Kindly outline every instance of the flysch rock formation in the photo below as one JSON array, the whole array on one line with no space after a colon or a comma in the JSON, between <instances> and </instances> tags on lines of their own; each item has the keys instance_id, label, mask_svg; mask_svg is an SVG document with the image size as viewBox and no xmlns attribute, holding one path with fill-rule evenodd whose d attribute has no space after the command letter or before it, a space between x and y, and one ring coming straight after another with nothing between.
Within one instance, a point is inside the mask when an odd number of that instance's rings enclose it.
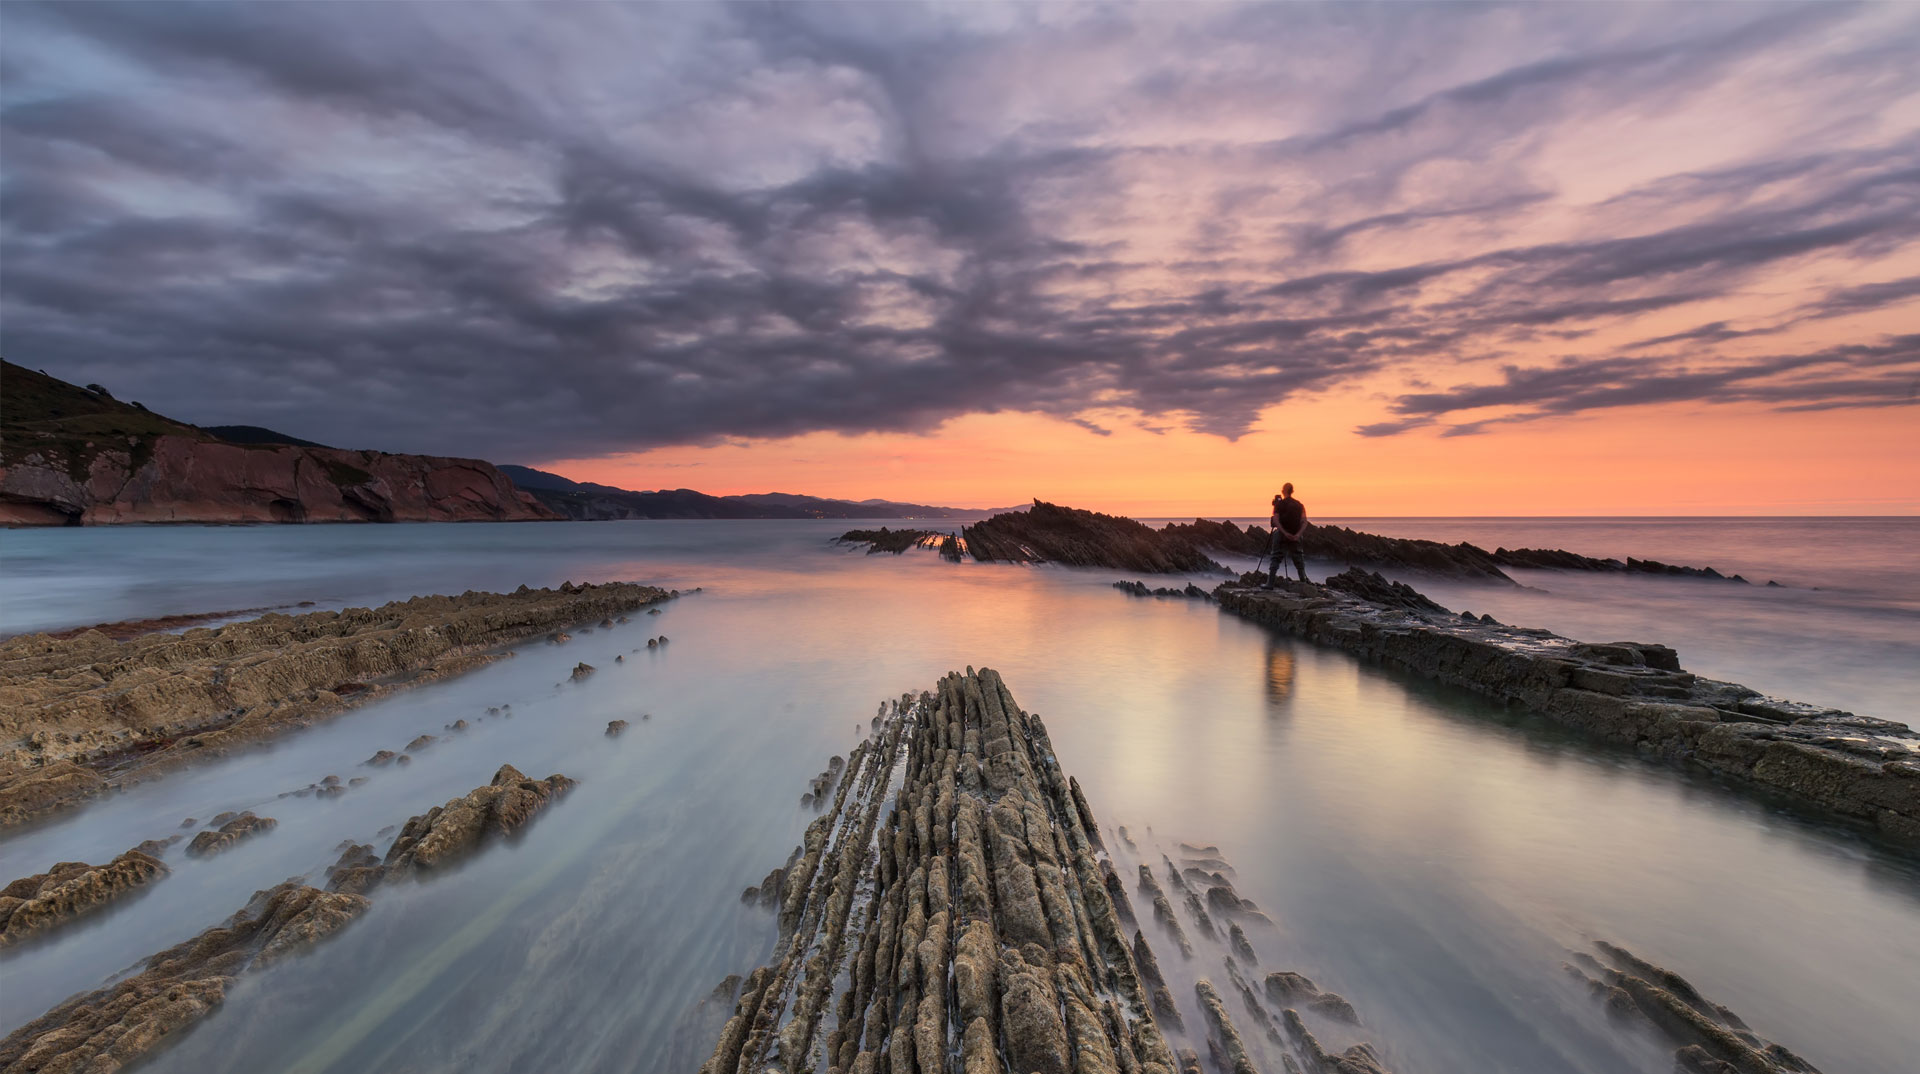
<instances>
[{"instance_id":1,"label":"flysch rock formation","mask_svg":"<svg viewBox=\"0 0 1920 1074\"><path fill-rule=\"evenodd\" d=\"M1064 507L1035 500L1030 510L1001 514L962 529L961 541L967 554L982 562L1053 563L1069 566L1102 567L1145 573L1220 572L1223 568L1183 535L1153 529L1131 519Z\"/></svg>"},{"instance_id":2,"label":"flysch rock formation","mask_svg":"<svg viewBox=\"0 0 1920 1074\"><path fill-rule=\"evenodd\" d=\"M36 371L4 363L5 390L0 395L0 525L87 525L133 523L364 522L425 521L552 521L564 518L521 490L492 464L480 460L348 450L287 443L237 443L117 400L97 387L81 388Z\"/></svg>"},{"instance_id":3,"label":"flysch rock formation","mask_svg":"<svg viewBox=\"0 0 1920 1074\"><path fill-rule=\"evenodd\" d=\"M1202 979L1195 992L1199 1017L1184 1019L1079 784L1063 773L1040 719L1020 709L997 672L971 669L942 678L935 691L884 705L873 734L856 747L828 792L832 800L787 861L741 897L778 915L778 940L770 962L716 991L740 996L701 1074L764 1074L824 1070L838 1074L1167 1074L1200 1070L1197 1050L1185 1043L1188 1025L1222 1069L1258 1072L1257 1058L1212 984ZM1280 1020L1247 983L1222 941L1205 948L1273 1035L1284 1068L1320 1074L1381 1074L1385 1067L1354 1065L1370 1047L1328 1052L1301 1023L1307 1045L1278 1038ZM1213 858L1183 858L1195 881L1165 862L1189 912L1213 905L1229 931L1267 919L1233 890L1217 853ZM1154 874L1142 862L1141 881L1172 931L1182 924Z\"/></svg>"},{"instance_id":4,"label":"flysch rock formation","mask_svg":"<svg viewBox=\"0 0 1920 1074\"><path fill-rule=\"evenodd\" d=\"M366 894L385 881L431 873L475 851L487 838L507 835L523 827L542 807L574 784L564 776L532 781L507 764L488 785L409 820L383 859L373 857L369 846L351 846L330 871L325 888L309 886L298 877L257 893L228 921L147 959L135 974L97 990L72 997L0 1041L0 1074L109 1074L135 1064L176 1035L208 1017L219 1007L235 977L302 951L354 921L372 904Z\"/></svg>"},{"instance_id":5,"label":"flysch rock formation","mask_svg":"<svg viewBox=\"0 0 1920 1074\"><path fill-rule=\"evenodd\" d=\"M1646 1025L1676 1045L1676 1069L1684 1074L1820 1074L1815 1066L1786 1047L1760 1038L1735 1013L1707 999L1683 977L1605 941L1593 941L1592 948L1600 957L1584 951L1573 952L1562 969L1589 988L1617 1021Z\"/></svg>"},{"instance_id":6,"label":"flysch rock formation","mask_svg":"<svg viewBox=\"0 0 1920 1074\"><path fill-rule=\"evenodd\" d=\"M1429 574L1498 581L1513 581L1502 568L1524 568L1652 574L1747 583L1740 575L1725 575L1710 567L1677 566L1645 559L1596 558L1556 549L1496 549L1492 552L1467 542L1451 544L1415 538L1386 537L1335 525L1311 524L1301 537L1305 556L1348 564L1418 571ZM1204 549L1256 558L1268 552L1270 532L1259 524L1242 529L1235 522L1198 519L1191 523L1169 523L1158 532Z\"/></svg>"},{"instance_id":7,"label":"flysch rock formation","mask_svg":"<svg viewBox=\"0 0 1920 1074\"><path fill-rule=\"evenodd\" d=\"M159 770L307 724L390 692L478 667L507 654L502 646L576 623L592 621L671 598L678 593L635 584L567 585L558 588L415 598L376 608L265 617L219 627L117 641L92 631L64 639L30 634L0 642L0 829L66 807Z\"/></svg>"},{"instance_id":8,"label":"flysch rock formation","mask_svg":"<svg viewBox=\"0 0 1920 1074\"><path fill-rule=\"evenodd\" d=\"M874 530L850 530L835 539L835 543L851 545L866 545L867 555L888 552L898 555L912 548L937 547L952 538L951 534L929 530L908 528L892 529L884 526Z\"/></svg>"},{"instance_id":9,"label":"flysch rock formation","mask_svg":"<svg viewBox=\"0 0 1920 1074\"><path fill-rule=\"evenodd\" d=\"M1336 588L1282 581L1274 590L1258 585L1263 576L1249 575L1214 592L1224 610L1297 636L1518 706L1594 738L1708 772L1810 813L1863 824L1897 846L1920 848L1920 735L1906 725L1766 696L1744 686L1699 677L1682 669L1674 649L1651 643L1584 644L1538 628L1522 628L1421 607L1404 598L1390 604Z\"/></svg>"},{"instance_id":10,"label":"flysch rock formation","mask_svg":"<svg viewBox=\"0 0 1920 1074\"><path fill-rule=\"evenodd\" d=\"M132 894L145 890L148 884L169 874L168 867L152 855L134 848L99 866L78 862L60 862L46 872L15 880L0 891L0 948L10 947L29 937L49 933Z\"/></svg>"}]
</instances>

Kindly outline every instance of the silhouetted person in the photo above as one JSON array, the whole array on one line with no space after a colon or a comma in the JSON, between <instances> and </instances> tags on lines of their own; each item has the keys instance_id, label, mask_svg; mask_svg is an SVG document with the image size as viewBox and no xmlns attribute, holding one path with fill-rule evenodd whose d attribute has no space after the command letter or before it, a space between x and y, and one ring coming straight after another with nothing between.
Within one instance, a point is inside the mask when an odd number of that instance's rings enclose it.
<instances>
[{"instance_id":1,"label":"silhouetted person","mask_svg":"<svg viewBox=\"0 0 1920 1074\"><path fill-rule=\"evenodd\" d=\"M1272 531L1269 552L1269 577L1265 585L1270 589L1274 586L1283 555L1290 557L1301 582L1308 581L1304 565L1302 538L1307 524L1304 506L1299 500L1293 498L1293 485L1289 482L1284 485L1282 493L1274 498L1271 522Z\"/></svg>"}]
</instances>

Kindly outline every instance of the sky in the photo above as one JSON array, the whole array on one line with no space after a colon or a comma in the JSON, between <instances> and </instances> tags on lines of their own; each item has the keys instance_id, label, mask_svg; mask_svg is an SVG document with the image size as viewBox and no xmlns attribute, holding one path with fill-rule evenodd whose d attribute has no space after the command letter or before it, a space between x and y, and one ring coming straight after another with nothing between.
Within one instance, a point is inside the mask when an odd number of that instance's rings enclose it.
<instances>
[{"instance_id":1,"label":"sky","mask_svg":"<svg viewBox=\"0 0 1920 1074\"><path fill-rule=\"evenodd\" d=\"M1141 515L1257 515L1284 480L1321 516L1920 513L1920 5L1768 4L597 4L183 3L0 5L0 349L9 359L200 424L257 424L336 446L483 457L629 488L793 492L997 508L1033 498Z\"/></svg>"}]
</instances>

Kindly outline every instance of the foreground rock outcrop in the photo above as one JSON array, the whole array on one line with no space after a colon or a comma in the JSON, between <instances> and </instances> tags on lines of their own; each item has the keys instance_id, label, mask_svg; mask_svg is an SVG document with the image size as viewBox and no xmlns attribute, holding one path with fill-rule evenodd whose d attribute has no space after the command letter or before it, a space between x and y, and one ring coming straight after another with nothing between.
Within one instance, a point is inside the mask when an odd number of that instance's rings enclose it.
<instances>
[{"instance_id":1,"label":"foreground rock outcrop","mask_svg":"<svg viewBox=\"0 0 1920 1074\"><path fill-rule=\"evenodd\" d=\"M755 899L777 890L780 939L772 961L751 974L702 1074L815 1070L908 1072L953 1069L968 1071L1174 1071L1176 1058L1156 1023L1094 855L1093 826L1073 785L1062 776L1039 722L1019 710L996 673L985 671L943 678L936 693L905 699L887 709L878 732L853 751L828 811L814 821L786 867L761 885ZM898 804L884 824L880 815L889 796Z\"/></svg>"},{"instance_id":2,"label":"foreground rock outcrop","mask_svg":"<svg viewBox=\"0 0 1920 1074\"><path fill-rule=\"evenodd\" d=\"M547 804L574 784L561 774L534 781L504 764L489 784L408 821L382 860L366 845L350 846L329 873L325 887L313 887L297 878L254 894L245 907L224 923L147 959L134 975L97 990L72 997L0 1041L0 1070L10 1074L54 1074L61 1071L109 1074L135 1064L182 1032L213 1014L236 977L305 950L348 925L372 905L367 894L383 882L429 873L474 852L485 840L516 832Z\"/></svg>"},{"instance_id":3,"label":"foreground rock outcrop","mask_svg":"<svg viewBox=\"0 0 1920 1074\"><path fill-rule=\"evenodd\" d=\"M93 631L62 639L32 634L0 642L0 828L23 822L141 777L158 766L176 764L287 730L404 687L477 667L505 655L501 646L576 623L595 621L677 595L666 590L625 583L575 586L569 583L555 590L417 598L372 609L267 616L226 626L118 641Z\"/></svg>"},{"instance_id":4,"label":"foreground rock outcrop","mask_svg":"<svg viewBox=\"0 0 1920 1074\"><path fill-rule=\"evenodd\" d=\"M148 884L169 874L168 867L155 856L135 848L100 866L78 862L60 862L46 872L13 881L0 891L0 947L11 946L30 936L48 933L146 888Z\"/></svg>"},{"instance_id":5,"label":"foreground rock outcrop","mask_svg":"<svg viewBox=\"0 0 1920 1074\"><path fill-rule=\"evenodd\" d=\"M254 967L265 966L301 950L344 927L366 910L370 902L360 895L327 891L290 881L258 893L227 922L148 959L134 976L96 991L74 996L0 1041L0 1070L30 1074L75 1071L108 1073L136 1063L171 1036L207 1018L222 1002L235 976Z\"/></svg>"},{"instance_id":6,"label":"foreground rock outcrop","mask_svg":"<svg viewBox=\"0 0 1920 1074\"><path fill-rule=\"evenodd\" d=\"M477 521L549 521L563 518L517 487L491 464L482 460L333 449L304 443L224 440L210 431L153 414L137 404L121 403L100 388L81 388L6 362L0 408L0 525L81 525L147 523Z\"/></svg>"},{"instance_id":7,"label":"foreground rock outcrop","mask_svg":"<svg viewBox=\"0 0 1920 1074\"><path fill-rule=\"evenodd\" d=\"M1018 707L997 672L970 671L945 677L934 692L884 705L871 737L809 788L833 799L786 862L741 897L778 915L778 939L772 959L740 981L736 1007L701 1074L791 1074L822 1069L840 1074L1004 1074L1166 1074L1200 1070L1188 1027L1222 1070L1255 1073L1257 1053L1282 1057L1269 1069L1331 1074L1382 1072L1367 1044L1336 1054L1322 1048L1304 1021L1296 1038L1281 1037L1282 1018L1255 992L1237 960L1255 957L1244 928L1272 928L1272 921L1235 891L1215 848L1185 848L1183 869L1164 857L1168 884L1181 896L1203 950L1270 1035L1271 1051L1246 1039L1213 984L1202 977L1194 991L1197 1018L1185 1018L1139 921L1080 786L1063 773L1042 723ZM1152 892L1158 926L1178 935L1182 923L1152 871L1141 862L1142 893ZM1182 937L1182 957L1196 955Z\"/></svg>"},{"instance_id":8,"label":"foreground rock outcrop","mask_svg":"<svg viewBox=\"0 0 1920 1074\"><path fill-rule=\"evenodd\" d=\"M1366 581L1349 590L1287 582L1269 591L1253 575L1215 590L1223 609L1298 636L1511 703L1602 740L1706 771L1818 815L1837 817L1866 825L1891 842L1920 848L1920 734L1905 725L1765 696L1744 686L1699 677L1682 669L1674 649L1651 643L1585 644L1539 629L1514 627L1424 606L1395 589L1389 601Z\"/></svg>"}]
</instances>

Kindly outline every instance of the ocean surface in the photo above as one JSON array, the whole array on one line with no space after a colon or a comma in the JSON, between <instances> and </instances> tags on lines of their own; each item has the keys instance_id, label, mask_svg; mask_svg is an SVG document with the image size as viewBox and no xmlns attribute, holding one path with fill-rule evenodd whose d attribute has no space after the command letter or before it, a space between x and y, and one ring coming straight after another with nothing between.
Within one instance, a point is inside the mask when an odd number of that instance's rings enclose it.
<instances>
[{"instance_id":1,"label":"ocean surface","mask_svg":"<svg viewBox=\"0 0 1920 1074\"><path fill-rule=\"evenodd\" d=\"M1106 830L1128 825L1145 861L1180 842L1219 845L1244 893L1278 923L1251 933L1260 973L1294 969L1352 1001L1371 1040L1398 1074L1669 1072L1672 1050L1613 1023L1559 964L1599 938L1670 968L1830 1074L1908 1072L1920 1050L1920 865L1840 829L1781 814L1705 779L1590 746L1478 699L1275 635L1195 601L1131 598L1110 588L1114 572L944 563L931 554L863 556L832 544L845 521L658 522L576 524L29 530L0 532L0 634L178 613L294 605L359 606L420 593L622 579L692 590L656 615L544 645L454 680L395 695L259 749L133 788L76 813L0 836L0 882L67 860L100 861L218 811L254 808L280 827L208 860L169 854L174 873L144 894L50 941L0 954L0 1033L232 914L255 889L324 870L347 838L386 847L378 832L487 781L501 763L582 782L523 833L448 875L378 890L370 913L310 953L237 981L224 1008L146 1068L161 1071L692 1071L704 1057L726 1005L702 1002L724 976L758 966L773 946L774 920L737 896L783 860L814 814L799 804L808 779L857 742L880 703L969 665L999 668L1022 706L1039 713ZM1592 640L1651 640L1676 645L1687 668L1791 698L1907 721L1920 681L1920 520L1642 520L1338 519L1375 532L1707 565L1763 584L1515 571L1519 587L1403 577L1446 605ZM1201 939L1192 963L1156 941L1192 1025L1192 979L1222 976L1219 945ZM426 732L442 738L406 768L367 769L360 762ZM276 797L332 774L372 778L338 799ZM583 659L601 670L577 684L566 673ZM632 721L622 738L604 737L610 719Z\"/></svg>"}]
</instances>

